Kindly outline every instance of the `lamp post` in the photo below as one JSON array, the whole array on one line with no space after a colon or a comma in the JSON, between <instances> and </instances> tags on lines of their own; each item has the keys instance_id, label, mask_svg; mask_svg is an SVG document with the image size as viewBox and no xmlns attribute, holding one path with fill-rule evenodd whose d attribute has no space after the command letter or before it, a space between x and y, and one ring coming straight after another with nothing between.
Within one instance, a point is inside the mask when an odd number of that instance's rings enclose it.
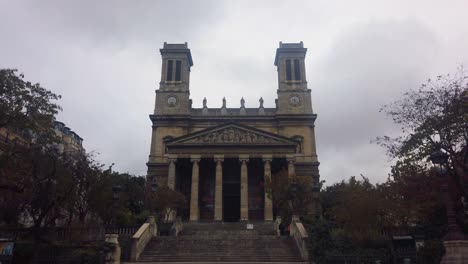
<instances>
[{"instance_id":1,"label":"lamp post","mask_svg":"<svg viewBox=\"0 0 468 264\"><path fill-rule=\"evenodd\" d=\"M120 197L120 193L122 189L123 188L119 185L114 185L112 188L112 197L114 204L114 208L116 214L117 212L117 203ZM114 223L112 224L116 225L116 215L114 214L113 221Z\"/></svg>"},{"instance_id":2,"label":"lamp post","mask_svg":"<svg viewBox=\"0 0 468 264\"><path fill-rule=\"evenodd\" d=\"M448 231L444 238L445 241L454 240L463 240L465 237L460 227L456 221L456 214L454 208L453 200L451 197L449 188L450 184L449 185L450 178L447 174L447 167L446 167L449 156L444 152L439 149L431 154L430 159L436 167L439 174L444 179L441 185L441 189L444 196L444 201L446 208L446 214L448 226Z\"/></svg>"},{"instance_id":3,"label":"lamp post","mask_svg":"<svg viewBox=\"0 0 468 264\"><path fill-rule=\"evenodd\" d=\"M151 189L152 193L153 193L155 194L157 190L158 185L156 181L154 179L151 183Z\"/></svg>"},{"instance_id":4,"label":"lamp post","mask_svg":"<svg viewBox=\"0 0 468 264\"><path fill-rule=\"evenodd\" d=\"M296 221L298 220L297 209L297 194L299 187L295 180L293 180L289 186L288 192L288 196L289 204L291 210L292 216L292 221Z\"/></svg>"},{"instance_id":5,"label":"lamp post","mask_svg":"<svg viewBox=\"0 0 468 264\"><path fill-rule=\"evenodd\" d=\"M444 196L444 200L446 208L446 214L448 226L447 234L444 237L445 254L442 259L441 264L457 264L468 263L468 240L466 240L465 235L456 221L456 215L452 198L449 191L449 184L450 178L447 174L447 167L448 155L439 149L438 149L431 154L429 159L431 160L437 169L437 173L443 177L443 181L441 188Z\"/></svg>"}]
</instances>

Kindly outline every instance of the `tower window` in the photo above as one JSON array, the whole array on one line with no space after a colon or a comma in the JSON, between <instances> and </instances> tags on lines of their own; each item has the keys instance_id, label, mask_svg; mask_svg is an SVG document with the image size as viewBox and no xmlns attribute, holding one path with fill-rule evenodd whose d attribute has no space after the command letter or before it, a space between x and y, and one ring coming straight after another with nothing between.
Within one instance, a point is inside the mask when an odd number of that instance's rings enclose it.
<instances>
[{"instance_id":1,"label":"tower window","mask_svg":"<svg viewBox=\"0 0 468 264\"><path fill-rule=\"evenodd\" d=\"M179 60L177 60L176 63L175 79L175 81L180 81L181 79L181 61Z\"/></svg>"},{"instance_id":2,"label":"tower window","mask_svg":"<svg viewBox=\"0 0 468 264\"><path fill-rule=\"evenodd\" d=\"M297 80L301 80L301 78L300 63L298 59L294 59L294 79Z\"/></svg>"},{"instance_id":3,"label":"tower window","mask_svg":"<svg viewBox=\"0 0 468 264\"><path fill-rule=\"evenodd\" d=\"M286 79L288 80L292 80L292 72L291 61L292 60L288 59L286 61Z\"/></svg>"},{"instance_id":4,"label":"tower window","mask_svg":"<svg viewBox=\"0 0 468 264\"><path fill-rule=\"evenodd\" d=\"M172 81L173 79L173 60L168 60L167 67L167 76L166 80L168 81Z\"/></svg>"}]
</instances>

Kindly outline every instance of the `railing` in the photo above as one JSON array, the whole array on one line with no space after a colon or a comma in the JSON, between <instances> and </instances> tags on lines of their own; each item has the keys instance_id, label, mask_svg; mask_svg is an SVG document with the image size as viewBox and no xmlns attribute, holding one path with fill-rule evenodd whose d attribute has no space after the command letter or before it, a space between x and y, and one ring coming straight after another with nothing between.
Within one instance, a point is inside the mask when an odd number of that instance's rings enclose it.
<instances>
[{"instance_id":1,"label":"railing","mask_svg":"<svg viewBox=\"0 0 468 264\"><path fill-rule=\"evenodd\" d=\"M368 255L350 255L342 254L340 255L329 255L325 257L325 263L334 264L340 264L344 263L351 264L374 263L384 264L388 264L392 263L391 259L388 255L384 254Z\"/></svg>"},{"instance_id":2,"label":"railing","mask_svg":"<svg viewBox=\"0 0 468 264\"><path fill-rule=\"evenodd\" d=\"M132 239L132 245L130 259L132 261L138 261L139 258L144 249L151 239L152 237L156 236L157 232L157 226L155 222L155 218L154 217L150 217L147 221L147 222L143 224L133 236Z\"/></svg>"},{"instance_id":3,"label":"railing","mask_svg":"<svg viewBox=\"0 0 468 264\"><path fill-rule=\"evenodd\" d=\"M132 236L136 233L139 228L139 226L129 226L125 227L105 227L105 233L108 234L117 234L120 236L118 237L127 236Z\"/></svg>"},{"instance_id":4,"label":"railing","mask_svg":"<svg viewBox=\"0 0 468 264\"><path fill-rule=\"evenodd\" d=\"M182 220L179 218L177 218L177 219L174 223L171 228L172 230L172 232L171 233L176 236L178 236L181 231L182 233L183 227Z\"/></svg>"},{"instance_id":5,"label":"railing","mask_svg":"<svg viewBox=\"0 0 468 264\"><path fill-rule=\"evenodd\" d=\"M280 235L280 230L279 225L280 227L281 221L282 221L280 216L277 216L274 222L274 231L277 237L280 237L281 233Z\"/></svg>"},{"instance_id":6,"label":"railing","mask_svg":"<svg viewBox=\"0 0 468 264\"><path fill-rule=\"evenodd\" d=\"M291 223L290 230L290 236L293 237L300 252L302 260L305 261L309 260L308 242L308 235L302 223L298 219L293 216L293 219Z\"/></svg>"},{"instance_id":7,"label":"railing","mask_svg":"<svg viewBox=\"0 0 468 264\"><path fill-rule=\"evenodd\" d=\"M119 227L107 226L88 226L84 227L63 227L41 228L34 230L31 228L26 228L0 229L0 236L6 237L17 240L27 237L33 236L34 232L44 239L56 241L103 241L106 234L117 234L122 237L131 236L138 230L138 226Z\"/></svg>"}]
</instances>

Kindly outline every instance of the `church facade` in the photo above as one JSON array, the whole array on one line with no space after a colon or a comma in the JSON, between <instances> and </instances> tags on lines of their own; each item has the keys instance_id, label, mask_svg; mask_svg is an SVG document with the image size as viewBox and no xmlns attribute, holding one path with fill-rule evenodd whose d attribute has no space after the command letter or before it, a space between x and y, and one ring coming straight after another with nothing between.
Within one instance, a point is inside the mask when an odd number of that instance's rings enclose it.
<instances>
[{"instance_id":1,"label":"church facade","mask_svg":"<svg viewBox=\"0 0 468 264\"><path fill-rule=\"evenodd\" d=\"M319 175L315 138L315 121L317 116L312 110L311 91L307 85L305 66L305 58L307 50L302 43L280 43L274 61L278 74L278 82L276 108L265 108L260 97L258 108L246 108L242 99L240 108L227 108L225 98L221 108L208 108L205 98L202 108L193 108L190 96L190 70L193 65L192 55L186 44L165 44L160 51L162 58L162 68L160 86L156 91L155 112L149 116L152 122L152 138L148 163L147 186L155 181L159 187L165 185L184 194L189 204L187 211L177 211L178 215L189 221L224 221L273 220L276 214L271 197L265 190L265 183L271 181L271 176L283 169L287 171L287 176L293 179L296 175L311 177L312 186L306 186L318 193ZM311 205L312 214L317 209Z\"/></svg>"}]
</instances>

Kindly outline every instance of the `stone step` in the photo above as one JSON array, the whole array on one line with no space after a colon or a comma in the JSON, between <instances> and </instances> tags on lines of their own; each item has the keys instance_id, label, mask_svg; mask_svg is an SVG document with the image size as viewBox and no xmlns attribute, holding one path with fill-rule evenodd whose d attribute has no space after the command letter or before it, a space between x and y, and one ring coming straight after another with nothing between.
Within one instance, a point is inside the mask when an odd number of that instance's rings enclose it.
<instances>
[{"instance_id":1,"label":"stone step","mask_svg":"<svg viewBox=\"0 0 468 264\"><path fill-rule=\"evenodd\" d=\"M186 235L190 235L196 233L211 233L215 232L226 233L230 233L233 231L239 231L243 232L245 231L254 233L274 235L274 224L271 222L248 222L253 225L253 230L247 230L247 223L221 223L213 222L215 223L209 222L211 223L190 223L184 224L184 228L182 234Z\"/></svg>"},{"instance_id":2,"label":"stone step","mask_svg":"<svg viewBox=\"0 0 468 264\"><path fill-rule=\"evenodd\" d=\"M137 261L139 262L122 262L122 264L163 264L167 263L176 264L198 264L215 263L219 263L219 261L176 261L171 262L161 261L163 262L157 261L147 261L143 262ZM287 262L283 261L269 261L257 262L259 261L251 262L243 262L245 261L240 262L234 261L236 262L228 261L224 261L221 263L226 264L241 264L245 263L256 264L306 264L310 262L296 261Z\"/></svg>"},{"instance_id":3,"label":"stone step","mask_svg":"<svg viewBox=\"0 0 468 264\"><path fill-rule=\"evenodd\" d=\"M272 258L262 258L254 257L250 258L246 257L206 257L204 258L200 257L190 258L192 257L182 258L169 258L160 257L156 258L141 258L138 262L142 263L147 262L152 262L156 261L161 262L302 262L301 258L276 258L278 257Z\"/></svg>"},{"instance_id":4,"label":"stone step","mask_svg":"<svg viewBox=\"0 0 468 264\"><path fill-rule=\"evenodd\" d=\"M296 246L293 238L287 237L277 238L273 230L273 223L269 222L253 222L254 230L246 230L246 223L202 223L190 223L184 224L184 228L179 237L163 236L153 238L148 244L140 257L139 263L221 263L302 263L299 252Z\"/></svg>"}]
</instances>

